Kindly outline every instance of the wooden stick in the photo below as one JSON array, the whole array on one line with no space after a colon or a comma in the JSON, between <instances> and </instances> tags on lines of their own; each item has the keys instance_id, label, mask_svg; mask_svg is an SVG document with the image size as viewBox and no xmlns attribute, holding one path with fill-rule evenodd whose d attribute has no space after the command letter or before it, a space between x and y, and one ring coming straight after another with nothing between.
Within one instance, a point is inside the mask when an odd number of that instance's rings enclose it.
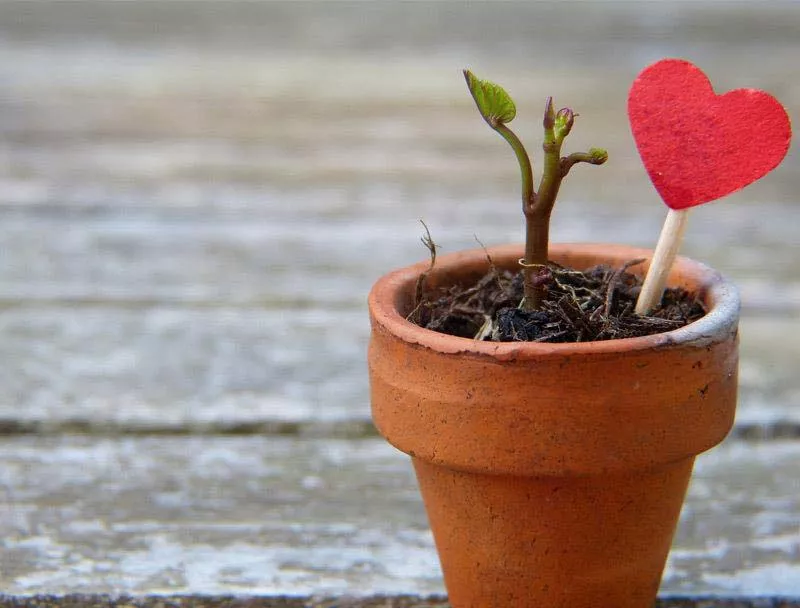
<instances>
[{"instance_id":1,"label":"wooden stick","mask_svg":"<svg viewBox=\"0 0 800 608\"><path fill-rule=\"evenodd\" d=\"M678 210L670 209L661 232L649 269L645 279L636 305L635 312L640 315L646 315L656 306L660 303L666 284L668 275L681 244L687 223L688 210Z\"/></svg>"}]
</instances>

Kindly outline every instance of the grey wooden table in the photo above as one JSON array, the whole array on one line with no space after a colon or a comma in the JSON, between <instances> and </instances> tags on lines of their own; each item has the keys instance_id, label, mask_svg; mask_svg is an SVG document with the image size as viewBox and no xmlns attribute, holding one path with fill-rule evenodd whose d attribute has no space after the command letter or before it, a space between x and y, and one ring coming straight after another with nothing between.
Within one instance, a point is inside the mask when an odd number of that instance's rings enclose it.
<instances>
[{"instance_id":1,"label":"grey wooden table","mask_svg":"<svg viewBox=\"0 0 800 608\"><path fill-rule=\"evenodd\" d=\"M607 166L573 171L554 216L553 236L558 241L597 240L653 246L664 213L632 147L624 110L627 87L641 66L663 56L685 56L705 68L720 89L756 85L777 94L797 123L800 104L800 5L793 3L648 2L363 3L219 1L0 1L0 472L0 591L12 605L33 594L54 594L66 606L70 593L252 595L355 596L443 593L441 576L409 463L375 436L368 419L365 292L380 273L424 257L418 219L424 219L444 251L521 239L516 167L506 145L485 127L470 103L458 69L467 66L506 85L518 100L520 133L535 151L541 102L549 93L581 114L569 144L607 146L611 159ZM700 459L662 587L663 597L800 597L800 260L798 252L800 157L792 150L784 165L762 183L694 213L683 252L720 268L737 282L743 294L741 396L736 428L726 444Z\"/></svg>"},{"instance_id":2,"label":"grey wooden table","mask_svg":"<svg viewBox=\"0 0 800 608\"><path fill-rule=\"evenodd\" d=\"M341 597L316 598L312 597L282 596L263 597L229 596L208 597L204 596L161 596L139 597L120 596L115 597L79 594L62 596L0 597L0 607L5 608L449 608L445 598L439 596L377 595L363 598ZM793 608L800 606L800 602L784 598L727 599L726 598L660 598L653 608Z\"/></svg>"}]
</instances>

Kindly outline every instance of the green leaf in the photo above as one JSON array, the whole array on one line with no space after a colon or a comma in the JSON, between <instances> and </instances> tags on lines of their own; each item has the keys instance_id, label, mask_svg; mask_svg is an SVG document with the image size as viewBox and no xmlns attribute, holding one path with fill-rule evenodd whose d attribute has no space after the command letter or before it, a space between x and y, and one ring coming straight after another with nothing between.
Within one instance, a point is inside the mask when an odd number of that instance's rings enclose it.
<instances>
[{"instance_id":1,"label":"green leaf","mask_svg":"<svg viewBox=\"0 0 800 608\"><path fill-rule=\"evenodd\" d=\"M463 72L471 94L482 116L492 127L512 121L516 114L516 107L510 96L502 87L488 81L478 79L473 73L465 69Z\"/></svg>"}]
</instances>

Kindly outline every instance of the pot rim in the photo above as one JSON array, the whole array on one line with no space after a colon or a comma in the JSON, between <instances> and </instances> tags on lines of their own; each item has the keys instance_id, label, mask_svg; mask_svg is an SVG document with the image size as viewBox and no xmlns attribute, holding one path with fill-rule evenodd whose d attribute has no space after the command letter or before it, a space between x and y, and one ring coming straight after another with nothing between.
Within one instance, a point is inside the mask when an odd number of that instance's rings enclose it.
<instances>
[{"instance_id":1,"label":"pot rim","mask_svg":"<svg viewBox=\"0 0 800 608\"><path fill-rule=\"evenodd\" d=\"M697 291L701 292L708 311L703 317L681 328L647 336L609 340L572 343L488 342L448 335L421 327L407 320L398 310L398 301L402 294L415 285L420 274L428 269L431 263L427 260L389 272L378 279L369 293L369 307L374 323L406 342L444 353L481 356L501 360L522 360L552 356L577 355L600 355L624 352L632 352L690 343L702 347L724 340L736 329L740 306L740 300L737 288L717 271L703 263L679 255L673 267L695 283ZM600 259L618 257L628 260L643 257L648 260L640 266L645 269L653 255L653 250L624 245L597 243L565 243L551 245L550 251L552 259L568 253ZM512 244L465 250L437 257L436 270L454 269L475 257L519 255L523 245Z\"/></svg>"}]
</instances>

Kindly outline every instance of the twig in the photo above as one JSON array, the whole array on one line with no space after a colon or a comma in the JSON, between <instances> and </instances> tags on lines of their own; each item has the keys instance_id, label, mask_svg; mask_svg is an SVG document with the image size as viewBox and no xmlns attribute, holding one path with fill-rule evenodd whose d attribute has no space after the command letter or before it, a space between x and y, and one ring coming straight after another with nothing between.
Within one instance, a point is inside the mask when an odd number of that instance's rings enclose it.
<instances>
[{"instance_id":1,"label":"twig","mask_svg":"<svg viewBox=\"0 0 800 608\"><path fill-rule=\"evenodd\" d=\"M620 277L630 268L644 262L645 258L641 258L629 261L624 264L614 272L608 282L604 308L604 313L606 317L610 317L613 304L613 299L614 293L619 283Z\"/></svg>"},{"instance_id":2,"label":"twig","mask_svg":"<svg viewBox=\"0 0 800 608\"><path fill-rule=\"evenodd\" d=\"M424 221L420 219L420 223L424 226L425 234L420 239L424 246L428 249L430 256L430 263L428 268L425 272L421 273L417 280L415 288L415 307L406 318L407 320L418 321L415 317L419 310L422 304L424 291L424 284L428 275L434 268L436 261L438 247L433 240L428 227Z\"/></svg>"}]
</instances>

